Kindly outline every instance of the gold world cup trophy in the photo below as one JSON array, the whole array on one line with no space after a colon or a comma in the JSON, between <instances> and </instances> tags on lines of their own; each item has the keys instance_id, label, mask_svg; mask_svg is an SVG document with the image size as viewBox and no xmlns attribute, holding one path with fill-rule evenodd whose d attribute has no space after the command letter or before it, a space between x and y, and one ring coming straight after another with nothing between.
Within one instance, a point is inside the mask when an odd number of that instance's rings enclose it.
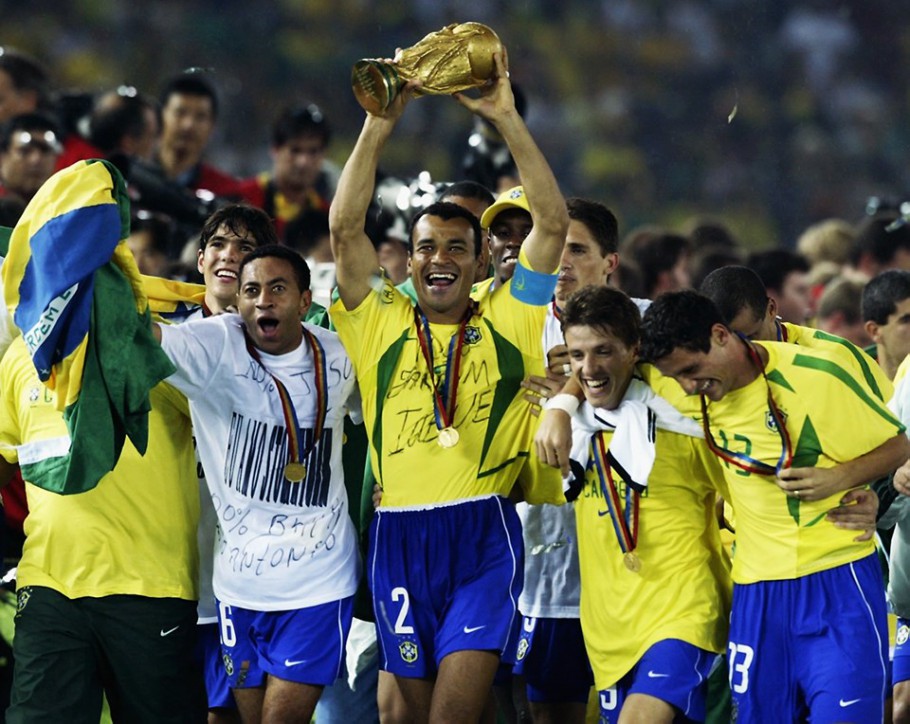
<instances>
[{"instance_id":1,"label":"gold world cup trophy","mask_svg":"<svg viewBox=\"0 0 910 724\"><path fill-rule=\"evenodd\" d=\"M379 115L389 107L404 85L411 80L421 80L421 87L416 94L452 94L483 85L495 72L493 54L502 50L501 41L491 28L476 22L449 25L428 35L413 46L402 51L393 63L375 59L362 59L353 66L352 85L357 100L366 111Z\"/></svg>"}]
</instances>

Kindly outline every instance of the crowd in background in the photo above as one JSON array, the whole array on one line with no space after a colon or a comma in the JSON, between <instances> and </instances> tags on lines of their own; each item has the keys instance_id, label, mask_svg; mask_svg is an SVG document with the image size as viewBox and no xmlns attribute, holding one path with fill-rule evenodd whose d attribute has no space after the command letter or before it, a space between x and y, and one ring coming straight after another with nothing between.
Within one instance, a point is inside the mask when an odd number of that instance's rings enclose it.
<instances>
[{"instance_id":1,"label":"crowd in background","mask_svg":"<svg viewBox=\"0 0 910 724\"><path fill-rule=\"evenodd\" d=\"M218 166L244 177L267 167L268 128L278 107L290 100L318 103L337 132L328 158L342 162L359 127L360 114L350 90L351 65L359 58L388 56L448 22L476 20L492 25L510 49L513 77L528 94L528 121L567 194L603 199L618 209L624 229L646 222L674 224L693 213L720 212L750 247L792 246L801 230L814 221L835 215L856 222L869 195L899 200L908 187L901 151L905 144L907 103L899 70L906 65L908 22L899 3L729 0L643 1L487 2L467 10L449 1L396 3L359 1L257 4L196 2L159 2L149 9L117 1L94 6L37 2L5 7L3 40L45 60L57 89L95 95L124 83L157 95L167 76L185 67L208 70L224 100L211 154ZM456 178L469 147L470 123L454 104L428 103L417 106L384 161L392 174L407 179L426 169L437 180ZM447 140L412 153L414 139L439 126L451 129Z\"/></svg>"}]
</instances>

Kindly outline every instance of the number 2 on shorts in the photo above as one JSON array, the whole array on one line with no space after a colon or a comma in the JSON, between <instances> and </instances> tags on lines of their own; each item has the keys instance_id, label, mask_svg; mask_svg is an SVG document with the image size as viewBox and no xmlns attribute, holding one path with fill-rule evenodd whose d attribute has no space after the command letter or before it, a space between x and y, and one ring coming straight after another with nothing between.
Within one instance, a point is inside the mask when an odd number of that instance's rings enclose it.
<instances>
[{"instance_id":1,"label":"number 2 on shorts","mask_svg":"<svg viewBox=\"0 0 910 724\"><path fill-rule=\"evenodd\" d=\"M410 604L408 591L403 587L396 587L392 589L391 596L393 602L397 602L401 601L401 607L395 624L394 631L395 634L414 634L414 626L406 625L404 623L408 613Z\"/></svg>"}]
</instances>

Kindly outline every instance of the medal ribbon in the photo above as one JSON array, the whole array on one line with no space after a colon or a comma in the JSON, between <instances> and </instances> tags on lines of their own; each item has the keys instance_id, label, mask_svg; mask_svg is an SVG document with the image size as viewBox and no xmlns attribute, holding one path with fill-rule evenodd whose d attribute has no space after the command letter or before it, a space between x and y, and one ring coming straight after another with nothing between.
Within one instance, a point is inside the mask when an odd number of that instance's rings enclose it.
<instances>
[{"instance_id":1,"label":"medal ribbon","mask_svg":"<svg viewBox=\"0 0 910 724\"><path fill-rule=\"evenodd\" d=\"M309 446L301 452L301 432L296 411L289 392L284 384L266 368L257 349L244 328L244 334L247 351L274 382L281 404L288 436L289 462L301 463L315 448L323 433L327 412L327 392L328 388L325 353L324 349L316 337L304 327L302 327L303 337L307 342L313 357L315 382L317 414L313 439Z\"/></svg>"},{"instance_id":2,"label":"medal ribbon","mask_svg":"<svg viewBox=\"0 0 910 724\"><path fill-rule=\"evenodd\" d=\"M562 311L556 303L555 296L551 301L551 308L553 315L557 321L561 321L561 315Z\"/></svg>"},{"instance_id":3,"label":"medal ribbon","mask_svg":"<svg viewBox=\"0 0 910 724\"><path fill-rule=\"evenodd\" d=\"M779 320L775 320L775 323L777 335L777 342L788 342L788 331L786 327Z\"/></svg>"},{"instance_id":4,"label":"medal ribbon","mask_svg":"<svg viewBox=\"0 0 910 724\"><path fill-rule=\"evenodd\" d=\"M710 450L722 460L746 472L769 476L776 475L783 469L791 468L793 455L793 446L785 423L783 414L773 398L770 385L761 360L753 344L740 335L748 351L751 360L761 374L766 386L769 411L776 425L782 448L777 464L773 466L743 453L734 452L719 446L710 432L707 405L704 394L700 395L705 440Z\"/></svg>"},{"instance_id":5,"label":"medal ribbon","mask_svg":"<svg viewBox=\"0 0 910 724\"><path fill-rule=\"evenodd\" d=\"M414 308L415 325L417 330L418 343L425 361L428 366L433 389L433 396L435 423L439 431L453 426L455 412L465 330L468 322L474 314L474 304L472 300L459 324L458 330L450 339L448 349L445 375L441 391L437 384L433 358L432 337L428 319L417 304Z\"/></svg>"},{"instance_id":6,"label":"medal ribbon","mask_svg":"<svg viewBox=\"0 0 910 724\"><path fill-rule=\"evenodd\" d=\"M599 479L603 496L607 504L608 509L621 550L625 554L636 549L639 530L640 494L627 484L625 494L625 507L621 509L619 494L613 479L603 438L603 432L599 431L592 436L591 440L592 456Z\"/></svg>"}]
</instances>

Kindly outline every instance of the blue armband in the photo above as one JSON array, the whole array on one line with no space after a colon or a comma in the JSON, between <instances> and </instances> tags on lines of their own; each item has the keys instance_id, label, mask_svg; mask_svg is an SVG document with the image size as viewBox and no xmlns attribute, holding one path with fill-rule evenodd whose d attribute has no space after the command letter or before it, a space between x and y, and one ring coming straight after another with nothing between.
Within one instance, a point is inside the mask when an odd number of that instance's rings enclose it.
<instances>
[{"instance_id":1,"label":"blue armband","mask_svg":"<svg viewBox=\"0 0 910 724\"><path fill-rule=\"evenodd\" d=\"M548 304L553 297L558 277L556 273L550 274L534 271L527 266L527 260L522 250L519 256L510 286L512 296L519 301L528 305L541 306Z\"/></svg>"}]
</instances>

